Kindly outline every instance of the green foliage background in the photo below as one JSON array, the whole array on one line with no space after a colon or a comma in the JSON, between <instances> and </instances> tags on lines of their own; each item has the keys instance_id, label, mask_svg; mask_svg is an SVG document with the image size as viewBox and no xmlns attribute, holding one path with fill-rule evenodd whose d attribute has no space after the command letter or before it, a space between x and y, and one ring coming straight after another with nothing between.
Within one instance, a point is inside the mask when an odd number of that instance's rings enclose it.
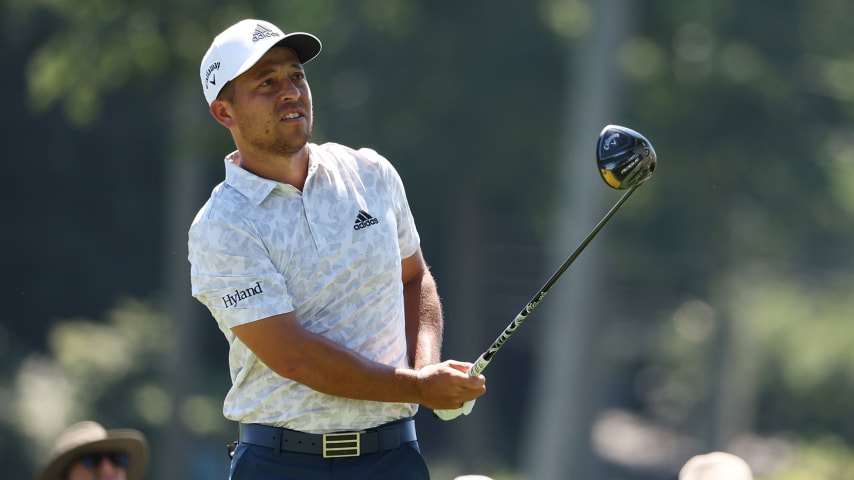
<instances>
[{"instance_id":1,"label":"green foliage background","mask_svg":"<svg viewBox=\"0 0 854 480\"><path fill-rule=\"evenodd\" d=\"M500 331L552 268L542 253L563 206L554 174L564 160L560 154L565 102L579 79L568 66L597 18L613 8L631 8L628 40L608 55L623 79L614 121L642 131L655 145L661 162L655 176L603 233L601 324L590 334L596 361L589 369L599 414L622 411L701 450L728 449L746 456L760 479L848 479L852 474L854 367L854 262L850 246L854 240L854 45L854 4L844 0L787 0L779 2L615 0L601 4L584 0L493 1L303 0L270 1L0 0L4 73L0 78L6 173L2 194L5 310L0 325L0 448L5 478L32 478L59 430L79 418L94 418L111 427L134 426L149 434L155 453L149 478L225 478L224 445L234 437L234 427L220 417L221 400L228 385L225 344L204 309L189 298L185 228L222 174L221 158L233 148L226 132L209 118L198 85L198 64L213 35L242 17L264 17L289 30L312 31L324 41L323 54L306 67L316 102L315 140L374 147L394 162L406 182L426 252L446 301L449 356L472 360ZM537 318L507 347L489 375L491 423L476 449L460 440L464 425L439 424L420 412L421 443L438 479L476 470L500 478L527 478L519 444L528 414L538 403L528 393L538 351L534 339L558 319ZM672 455L650 467L598 449L598 471L608 479L674 478L685 455ZM478 338L458 338L466 321L475 324ZM485 318L464 318L473 303Z\"/></svg>"}]
</instances>

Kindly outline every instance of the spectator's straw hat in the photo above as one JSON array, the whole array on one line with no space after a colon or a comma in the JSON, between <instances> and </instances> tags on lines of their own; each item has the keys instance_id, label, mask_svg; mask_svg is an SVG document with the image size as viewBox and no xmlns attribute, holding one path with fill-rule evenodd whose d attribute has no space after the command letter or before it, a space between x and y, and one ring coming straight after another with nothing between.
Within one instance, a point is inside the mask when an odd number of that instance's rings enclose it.
<instances>
[{"instance_id":1,"label":"spectator's straw hat","mask_svg":"<svg viewBox=\"0 0 854 480\"><path fill-rule=\"evenodd\" d=\"M137 430L127 429L106 430L101 424L91 421L83 421L69 427L57 438L49 461L36 480L61 480L76 459L88 453L123 452L129 454L130 462L127 468L127 480L141 480L148 466L148 445L145 436Z\"/></svg>"}]
</instances>

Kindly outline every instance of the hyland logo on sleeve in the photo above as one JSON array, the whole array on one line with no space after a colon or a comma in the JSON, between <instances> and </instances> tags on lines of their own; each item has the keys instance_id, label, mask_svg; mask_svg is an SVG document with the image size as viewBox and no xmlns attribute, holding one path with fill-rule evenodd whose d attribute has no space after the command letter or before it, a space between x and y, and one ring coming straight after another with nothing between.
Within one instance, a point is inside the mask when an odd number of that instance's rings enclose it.
<instances>
[{"instance_id":1,"label":"hyland logo on sleeve","mask_svg":"<svg viewBox=\"0 0 854 480\"><path fill-rule=\"evenodd\" d=\"M366 228L372 225L378 224L378 220L363 210L360 210L354 223L354 230L358 230Z\"/></svg>"},{"instance_id":2,"label":"hyland logo on sleeve","mask_svg":"<svg viewBox=\"0 0 854 480\"><path fill-rule=\"evenodd\" d=\"M235 307L241 301L253 296L264 293L259 280L254 286L243 290L235 290L233 295L231 294L227 294L222 297L225 308Z\"/></svg>"}]
</instances>

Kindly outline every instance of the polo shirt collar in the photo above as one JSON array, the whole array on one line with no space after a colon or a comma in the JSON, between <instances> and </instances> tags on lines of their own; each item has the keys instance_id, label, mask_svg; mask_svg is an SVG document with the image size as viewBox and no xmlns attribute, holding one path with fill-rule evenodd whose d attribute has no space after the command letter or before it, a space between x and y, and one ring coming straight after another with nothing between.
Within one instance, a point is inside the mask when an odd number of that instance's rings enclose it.
<instances>
[{"instance_id":1,"label":"polo shirt collar","mask_svg":"<svg viewBox=\"0 0 854 480\"><path fill-rule=\"evenodd\" d=\"M238 165L239 151L235 151L224 158L226 173L225 183L231 186L255 204L258 205L264 201L276 187L283 185L282 183L260 177L244 169ZM310 149L308 172L309 177L313 176L319 167L326 167L324 158L315 144L309 144L309 151Z\"/></svg>"}]
</instances>

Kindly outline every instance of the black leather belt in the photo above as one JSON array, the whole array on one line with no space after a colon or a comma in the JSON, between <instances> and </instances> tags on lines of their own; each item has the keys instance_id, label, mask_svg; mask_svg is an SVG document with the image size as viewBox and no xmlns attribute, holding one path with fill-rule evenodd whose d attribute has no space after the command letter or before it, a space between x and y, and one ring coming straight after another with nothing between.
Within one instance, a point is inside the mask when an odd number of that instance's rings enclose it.
<instances>
[{"instance_id":1,"label":"black leather belt","mask_svg":"<svg viewBox=\"0 0 854 480\"><path fill-rule=\"evenodd\" d=\"M414 419L408 418L377 427L357 432L339 432L323 434L313 434L277 427L259 424L239 424L239 442L270 448L278 455L280 451L317 455L321 455L326 458L351 457L396 449L405 443L417 440Z\"/></svg>"}]
</instances>

